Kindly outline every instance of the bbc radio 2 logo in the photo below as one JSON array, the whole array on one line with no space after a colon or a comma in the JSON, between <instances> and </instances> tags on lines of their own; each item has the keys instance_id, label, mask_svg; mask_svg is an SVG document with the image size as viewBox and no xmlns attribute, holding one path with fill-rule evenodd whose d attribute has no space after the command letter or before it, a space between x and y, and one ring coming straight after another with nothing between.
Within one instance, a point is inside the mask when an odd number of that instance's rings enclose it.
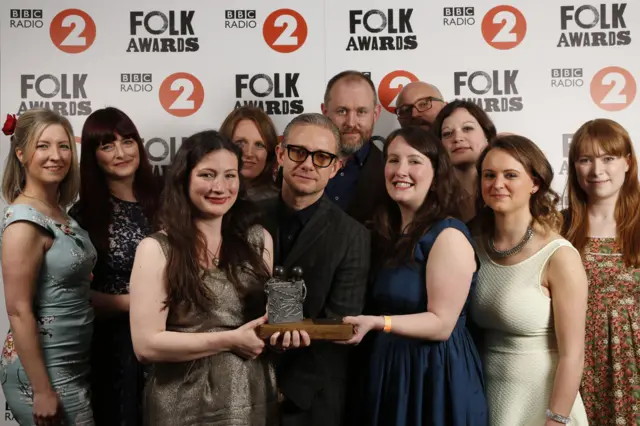
<instances>
[{"instance_id":1,"label":"bbc radio 2 logo","mask_svg":"<svg viewBox=\"0 0 640 426\"><path fill-rule=\"evenodd\" d=\"M620 111L625 109L633 103L637 92L637 84L632 74L624 68L615 66L610 66L600 70L593 76L590 86L590 91L592 99L597 106L606 111Z\"/></svg>"},{"instance_id":2,"label":"bbc radio 2 logo","mask_svg":"<svg viewBox=\"0 0 640 426\"><path fill-rule=\"evenodd\" d=\"M10 9L10 28L42 28L44 24L43 21L43 13L42 9Z\"/></svg>"},{"instance_id":3,"label":"bbc radio 2 logo","mask_svg":"<svg viewBox=\"0 0 640 426\"><path fill-rule=\"evenodd\" d=\"M85 86L89 74L62 74L58 75L48 74L37 75L33 74L22 74L20 78L20 92L21 102L17 114L19 115L32 108L45 108L50 109L64 116L88 116L92 111L91 101L87 95Z\"/></svg>"},{"instance_id":4,"label":"bbc radio 2 logo","mask_svg":"<svg viewBox=\"0 0 640 426\"><path fill-rule=\"evenodd\" d=\"M389 73L383 77L378 86L378 97L380 102L384 109L393 114L394 115L398 97L403 87L411 83L420 80L412 73L405 70L397 70Z\"/></svg>"},{"instance_id":5,"label":"bbc radio 2 logo","mask_svg":"<svg viewBox=\"0 0 640 426\"><path fill-rule=\"evenodd\" d=\"M83 11L78 9L68 9L60 12L52 19L50 26L50 37L55 46L60 50L66 53L74 54L81 53L89 49L94 42L96 37L96 25L90 15Z\"/></svg>"},{"instance_id":6,"label":"bbc radio 2 logo","mask_svg":"<svg viewBox=\"0 0 640 426\"><path fill-rule=\"evenodd\" d=\"M476 24L475 17L475 7L445 7L443 13L443 26L454 26L458 27L463 26L472 26Z\"/></svg>"},{"instance_id":7,"label":"bbc radio 2 logo","mask_svg":"<svg viewBox=\"0 0 640 426\"><path fill-rule=\"evenodd\" d=\"M583 79L584 75L582 68L557 68L551 70L551 87L554 88L582 87L585 84Z\"/></svg>"},{"instance_id":8,"label":"bbc radio 2 logo","mask_svg":"<svg viewBox=\"0 0 640 426\"><path fill-rule=\"evenodd\" d=\"M178 72L167 77L161 84L159 91L159 99L162 106L168 113L176 117L187 117L196 113L201 107L203 103L205 94L203 86L197 77L191 74L183 72Z\"/></svg>"},{"instance_id":9,"label":"bbc radio 2 logo","mask_svg":"<svg viewBox=\"0 0 640 426\"><path fill-rule=\"evenodd\" d=\"M481 24L481 29L483 37L488 44L495 49L504 50L508 50L516 47L524 40L527 29L527 23L525 17L517 8L507 5L501 5L493 8L486 13Z\"/></svg>"},{"instance_id":10,"label":"bbc radio 2 logo","mask_svg":"<svg viewBox=\"0 0 640 426\"><path fill-rule=\"evenodd\" d=\"M133 92L137 93L144 92L150 92L153 90L152 79L152 73L124 73L120 75L120 92Z\"/></svg>"},{"instance_id":11,"label":"bbc radio 2 logo","mask_svg":"<svg viewBox=\"0 0 640 426\"><path fill-rule=\"evenodd\" d=\"M256 19L256 10L225 10L225 24L224 28L227 29L235 28L236 29L242 29L247 28L251 29L256 28L257 24Z\"/></svg>"},{"instance_id":12,"label":"bbc radio 2 logo","mask_svg":"<svg viewBox=\"0 0 640 426\"><path fill-rule=\"evenodd\" d=\"M557 47L601 47L622 46L631 44L631 32L628 28L625 19L625 14L627 3L611 3L607 4L592 5L570 6L560 6L561 33Z\"/></svg>"},{"instance_id":13,"label":"bbc radio 2 logo","mask_svg":"<svg viewBox=\"0 0 640 426\"><path fill-rule=\"evenodd\" d=\"M290 9L278 9L267 16L263 24L263 37L268 46L275 51L281 53L291 53L296 51L302 47L307 39L308 31L308 26L303 16L294 10Z\"/></svg>"},{"instance_id":14,"label":"bbc radio 2 logo","mask_svg":"<svg viewBox=\"0 0 640 426\"><path fill-rule=\"evenodd\" d=\"M194 30L193 21L196 12L192 10L171 10L167 13L157 10L148 12L140 11L131 11L129 21L130 33L131 37L126 52L145 53L172 53L195 52L200 49L199 40Z\"/></svg>"},{"instance_id":15,"label":"bbc radio 2 logo","mask_svg":"<svg viewBox=\"0 0 640 426\"><path fill-rule=\"evenodd\" d=\"M410 8L402 8L394 9L390 8L385 11L376 9L366 10L349 10L349 40L345 51L384 51L415 50L418 46L417 36L414 32L411 19L414 9Z\"/></svg>"},{"instance_id":16,"label":"bbc radio 2 logo","mask_svg":"<svg viewBox=\"0 0 640 426\"><path fill-rule=\"evenodd\" d=\"M519 70L493 70L489 72L481 71L475 71L470 73L465 71L454 72L454 95L475 103L488 113L499 112L518 112L524 110L523 99L518 90L517 81Z\"/></svg>"},{"instance_id":17,"label":"bbc radio 2 logo","mask_svg":"<svg viewBox=\"0 0 640 426\"><path fill-rule=\"evenodd\" d=\"M304 113L304 102L299 93L297 85L300 77L300 73L275 73L272 75L261 73L256 75L244 74L239 74L235 75L235 92L236 102L234 109L247 105L259 108L265 111L267 115L279 115L300 114ZM246 99L250 96L255 99Z\"/></svg>"}]
</instances>

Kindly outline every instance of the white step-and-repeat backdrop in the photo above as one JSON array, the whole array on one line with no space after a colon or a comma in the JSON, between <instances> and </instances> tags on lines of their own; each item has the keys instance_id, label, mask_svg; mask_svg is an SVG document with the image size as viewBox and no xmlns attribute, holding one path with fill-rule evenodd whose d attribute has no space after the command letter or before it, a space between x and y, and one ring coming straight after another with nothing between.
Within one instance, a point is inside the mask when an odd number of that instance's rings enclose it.
<instances>
[{"instance_id":1,"label":"white step-and-repeat backdrop","mask_svg":"<svg viewBox=\"0 0 640 426\"><path fill-rule=\"evenodd\" d=\"M319 112L325 84L333 75L348 68L370 73L384 110L374 132L382 139L398 124L392 109L399 90L410 81L423 80L438 85L446 99L470 98L489 112L500 131L522 133L536 142L548 156L557 173L555 188L562 191L566 177L568 148L572 134L584 121L598 117L610 117L625 126L640 147L640 102L637 95L640 70L640 2L545 0L510 0L506 4L494 1L352 0L295 1L273 0L214 1L112 0L108 2L5 0L0 4L0 114L19 114L34 106L47 106L68 117L79 135L86 117L94 110L114 105L130 115L139 128L151 160L160 170L170 163L183 138L204 128L217 128L230 110L239 105L260 105L274 120L280 133L291 117L304 112ZM0 134L0 161L8 155L9 139ZM0 332L2 340L8 325L2 302L0 310ZM8 409L0 419L0 426L15 424Z\"/></svg>"}]
</instances>

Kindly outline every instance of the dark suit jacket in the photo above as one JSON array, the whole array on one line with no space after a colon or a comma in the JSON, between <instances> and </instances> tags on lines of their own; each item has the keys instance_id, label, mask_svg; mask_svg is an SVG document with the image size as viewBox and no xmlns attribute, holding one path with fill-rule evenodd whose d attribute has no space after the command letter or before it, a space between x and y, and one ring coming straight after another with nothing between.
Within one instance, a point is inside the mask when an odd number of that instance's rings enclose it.
<instances>
[{"instance_id":1,"label":"dark suit jacket","mask_svg":"<svg viewBox=\"0 0 640 426\"><path fill-rule=\"evenodd\" d=\"M359 222L365 224L373 219L375 212L383 201L386 190L384 176L384 161L382 152L376 146L372 144L369 154L361 170L356 187L355 193L353 194L346 211L348 214Z\"/></svg>"},{"instance_id":2,"label":"dark suit jacket","mask_svg":"<svg viewBox=\"0 0 640 426\"><path fill-rule=\"evenodd\" d=\"M370 236L367 230L324 196L316 212L302 230L286 259L279 259L278 198L261 203L264 215L263 225L273 237L275 254L274 265L283 266L288 276L294 266L302 267L307 290L304 306L304 318L341 318L345 316L361 314L363 307L370 261ZM276 369L279 389L297 408L313 412L313 424L328 424L339 426L344 418L344 399L336 396L345 394L347 362L350 347L329 342L315 341L309 347L287 350L278 359ZM309 422L303 426L313 426Z\"/></svg>"}]
</instances>

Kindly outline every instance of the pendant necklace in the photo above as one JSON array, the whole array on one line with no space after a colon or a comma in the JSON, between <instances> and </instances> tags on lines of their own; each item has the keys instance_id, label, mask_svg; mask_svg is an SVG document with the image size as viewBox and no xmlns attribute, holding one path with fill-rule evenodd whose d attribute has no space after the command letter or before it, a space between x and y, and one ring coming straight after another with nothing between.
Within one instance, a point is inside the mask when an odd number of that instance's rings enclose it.
<instances>
[{"instance_id":1,"label":"pendant necklace","mask_svg":"<svg viewBox=\"0 0 640 426\"><path fill-rule=\"evenodd\" d=\"M212 258L212 262L215 267L219 269L220 261L220 253L222 241L222 239L220 239L220 241L215 253L213 254Z\"/></svg>"}]
</instances>

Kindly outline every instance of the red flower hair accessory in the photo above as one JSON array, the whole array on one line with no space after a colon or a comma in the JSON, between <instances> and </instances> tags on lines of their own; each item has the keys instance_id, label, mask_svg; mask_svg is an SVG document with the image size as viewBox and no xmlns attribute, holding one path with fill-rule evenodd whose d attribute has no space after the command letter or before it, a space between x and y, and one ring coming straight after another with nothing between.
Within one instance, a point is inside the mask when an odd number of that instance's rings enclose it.
<instances>
[{"instance_id":1,"label":"red flower hair accessory","mask_svg":"<svg viewBox=\"0 0 640 426\"><path fill-rule=\"evenodd\" d=\"M7 114L7 117L5 122L2 128L2 132L6 135L9 136L13 135L14 132L16 127L17 121L15 114Z\"/></svg>"}]
</instances>

